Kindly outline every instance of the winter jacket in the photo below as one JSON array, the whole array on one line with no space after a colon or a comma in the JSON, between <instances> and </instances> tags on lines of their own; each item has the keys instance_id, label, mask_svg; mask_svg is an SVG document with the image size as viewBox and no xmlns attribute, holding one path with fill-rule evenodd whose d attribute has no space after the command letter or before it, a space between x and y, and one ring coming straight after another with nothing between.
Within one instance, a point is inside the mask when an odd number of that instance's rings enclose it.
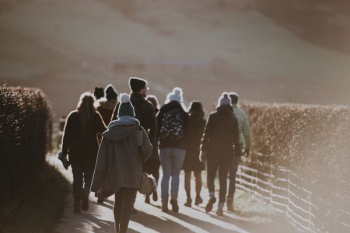
<instances>
[{"instance_id":1,"label":"winter jacket","mask_svg":"<svg viewBox=\"0 0 350 233\"><path fill-rule=\"evenodd\" d=\"M240 142L243 146L243 144L245 145L245 149L250 149L250 126L248 118L245 112L241 109L235 104L233 107L234 113L237 118L239 126Z\"/></svg>"},{"instance_id":2,"label":"winter jacket","mask_svg":"<svg viewBox=\"0 0 350 233\"><path fill-rule=\"evenodd\" d=\"M130 100L135 110L136 117L139 121L141 126L146 130L146 131L152 143L155 139L157 130L156 119L156 118L153 105L151 103L144 99L142 95L138 93L136 93L132 92ZM117 118L119 107L120 104L118 104L114 111L112 120L116 120Z\"/></svg>"},{"instance_id":3,"label":"winter jacket","mask_svg":"<svg viewBox=\"0 0 350 233\"><path fill-rule=\"evenodd\" d=\"M155 139L152 141L151 142L153 146L153 151L149 159L149 161L159 161L159 150L158 143L159 139L157 134L156 133ZM159 110L156 106L155 109L154 107L155 114L156 116L159 111Z\"/></svg>"},{"instance_id":4,"label":"winter jacket","mask_svg":"<svg viewBox=\"0 0 350 233\"><path fill-rule=\"evenodd\" d=\"M69 154L69 159L71 163L85 163L94 167L98 151L99 144L98 135L105 131L106 127L102 119L101 115L97 112L94 113L93 120L92 131L88 134L81 134L80 130L80 126L79 111L72 111L67 118L63 136L62 141L62 154Z\"/></svg>"},{"instance_id":5,"label":"winter jacket","mask_svg":"<svg viewBox=\"0 0 350 233\"><path fill-rule=\"evenodd\" d=\"M159 149L166 148L181 149L186 150L187 144L187 140L189 137L191 133L191 126L189 117L188 113L184 111L181 105L181 104L176 101L171 101L163 106L160 110L157 116L157 120L158 132L157 134L159 138ZM165 113L168 111L175 110L173 109L177 109L181 111L183 122L183 130L184 130L182 139L179 140L175 142L168 142L164 141L161 137L161 130L163 118Z\"/></svg>"},{"instance_id":6,"label":"winter jacket","mask_svg":"<svg viewBox=\"0 0 350 233\"><path fill-rule=\"evenodd\" d=\"M200 162L199 159L201 141L203 134L206 122L203 118L203 117L196 114L192 114L190 117L190 120L192 128L192 133L188 140L186 152L186 156L183 165L183 170L190 171L200 171L204 170L204 163Z\"/></svg>"},{"instance_id":7,"label":"winter jacket","mask_svg":"<svg viewBox=\"0 0 350 233\"><path fill-rule=\"evenodd\" d=\"M147 134L145 130L141 127L143 134L143 139L141 148L141 152L138 145L138 132L140 128L139 121L135 118L128 116L124 116L116 120L111 122L106 132L104 132L102 142L99 151L92 183L91 190L95 192L99 190L101 191L101 197L108 197L118 192L122 188L140 188L142 177L142 165L149 157L153 149Z\"/></svg>"},{"instance_id":8,"label":"winter jacket","mask_svg":"<svg viewBox=\"0 0 350 233\"><path fill-rule=\"evenodd\" d=\"M211 113L207 121L202 141L201 151L206 152L208 158L224 159L228 159L233 158L234 154L237 156L241 156L242 152L241 147L239 140L239 132L238 121L233 112L232 106L228 105L225 105L218 107L216 112ZM235 153L234 153L233 148L235 148Z\"/></svg>"},{"instance_id":9,"label":"winter jacket","mask_svg":"<svg viewBox=\"0 0 350 233\"><path fill-rule=\"evenodd\" d=\"M112 100L108 100L105 98L101 98L103 99L98 100L97 105L97 110L101 115L106 125L108 126L111 120L113 113L114 110L116 105L117 105L117 101Z\"/></svg>"}]
</instances>

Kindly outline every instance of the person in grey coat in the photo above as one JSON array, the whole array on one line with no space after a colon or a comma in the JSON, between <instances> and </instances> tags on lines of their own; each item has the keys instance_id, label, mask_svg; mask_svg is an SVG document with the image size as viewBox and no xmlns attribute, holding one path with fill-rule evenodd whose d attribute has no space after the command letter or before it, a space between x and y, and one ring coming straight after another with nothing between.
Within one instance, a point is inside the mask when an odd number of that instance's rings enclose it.
<instances>
[{"instance_id":1,"label":"person in grey coat","mask_svg":"<svg viewBox=\"0 0 350 233\"><path fill-rule=\"evenodd\" d=\"M133 207L134 202L138 188L140 188L142 180L142 171L143 163L148 159L152 152L153 147L145 130L140 126L140 122L136 119L134 109L130 101L129 95L125 94L121 98L121 102L118 114L118 119L111 122L107 130L102 134L103 138L100 146L95 170L91 187L91 191L100 192L101 197L106 198L115 194L114 217L115 215L115 231L121 233L127 231L128 226ZM138 132L140 129L143 133L143 139L140 151L138 144Z\"/></svg>"}]
</instances>

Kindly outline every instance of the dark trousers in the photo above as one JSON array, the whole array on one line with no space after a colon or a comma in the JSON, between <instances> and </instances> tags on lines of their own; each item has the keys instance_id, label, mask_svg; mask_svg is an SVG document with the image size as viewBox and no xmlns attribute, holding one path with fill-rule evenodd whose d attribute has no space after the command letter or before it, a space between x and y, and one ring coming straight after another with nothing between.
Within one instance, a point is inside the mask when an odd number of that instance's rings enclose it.
<instances>
[{"instance_id":1,"label":"dark trousers","mask_svg":"<svg viewBox=\"0 0 350 233\"><path fill-rule=\"evenodd\" d=\"M144 172L147 172L149 175L153 175L157 182L157 184L159 179L160 173L159 171L160 167L160 161L154 160L148 160L144 163L143 168Z\"/></svg>"},{"instance_id":2,"label":"dark trousers","mask_svg":"<svg viewBox=\"0 0 350 233\"><path fill-rule=\"evenodd\" d=\"M235 156L233 160L232 165L229 172L229 190L227 198L230 199L234 199L234 195L236 188L235 183L236 185L236 174L238 169L239 163L240 165L241 157L239 156Z\"/></svg>"},{"instance_id":3,"label":"dark trousers","mask_svg":"<svg viewBox=\"0 0 350 233\"><path fill-rule=\"evenodd\" d=\"M215 192L215 187L214 183L217 171L219 168L219 182L220 186L219 197L219 201L220 203L224 203L226 199L227 187L227 179L229 170L232 163L232 157L230 158L208 158L207 165L207 183L210 194Z\"/></svg>"},{"instance_id":4,"label":"dark trousers","mask_svg":"<svg viewBox=\"0 0 350 233\"><path fill-rule=\"evenodd\" d=\"M85 187L85 189L90 189L91 184L94 170L94 165L87 165L83 163L76 162L71 164L72 165L73 179L73 196L75 199L79 199L81 197L82 191Z\"/></svg>"},{"instance_id":5,"label":"dark trousers","mask_svg":"<svg viewBox=\"0 0 350 233\"><path fill-rule=\"evenodd\" d=\"M114 215L115 221L115 225L116 229L120 229L119 233L123 233L127 231L130 218L131 214L132 214L134 202L136 197L137 189L138 188L122 188L115 194Z\"/></svg>"}]
</instances>

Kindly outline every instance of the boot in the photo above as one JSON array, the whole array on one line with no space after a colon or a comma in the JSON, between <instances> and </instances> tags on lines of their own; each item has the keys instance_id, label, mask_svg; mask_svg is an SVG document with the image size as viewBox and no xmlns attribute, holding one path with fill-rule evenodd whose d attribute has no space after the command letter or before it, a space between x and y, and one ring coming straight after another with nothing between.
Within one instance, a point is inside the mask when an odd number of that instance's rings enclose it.
<instances>
[{"instance_id":1,"label":"boot","mask_svg":"<svg viewBox=\"0 0 350 233\"><path fill-rule=\"evenodd\" d=\"M148 195L146 195L145 202L146 204L150 204L150 196Z\"/></svg>"},{"instance_id":2,"label":"boot","mask_svg":"<svg viewBox=\"0 0 350 233\"><path fill-rule=\"evenodd\" d=\"M191 198L187 198L187 201L184 205L187 207L191 207L192 201L192 199Z\"/></svg>"},{"instance_id":3,"label":"boot","mask_svg":"<svg viewBox=\"0 0 350 233\"><path fill-rule=\"evenodd\" d=\"M74 202L74 206L73 211L75 213L81 213L81 202L80 198L75 198Z\"/></svg>"},{"instance_id":4,"label":"boot","mask_svg":"<svg viewBox=\"0 0 350 233\"><path fill-rule=\"evenodd\" d=\"M203 200L199 194L197 194L195 201L195 205L197 206L203 203Z\"/></svg>"},{"instance_id":5,"label":"boot","mask_svg":"<svg viewBox=\"0 0 350 233\"><path fill-rule=\"evenodd\" d=\"M215 204L216 200L216 198L215 197L211 197L208 202L206 206L206 208L205 208L207 213L211 211L212 211L213 205Z\"/></svg>"},{"instance_id":6,"label":"boot","mask_svg":"<svg viewBox=\"0 0 350 233\"><path fill-rule=\"evenodd\" d=\"M97 196L98 198L97 203L102 204L103 204L105 199L100 196L100 193L98 193Z\"/></svg>"},{"instance_id":7,"label":"boot","mask_svg":"<svg viewBox=\"0 0 350 233\"><path fill-rule=\"evenodd\" d=\"M219 203L218 208L216 212L217 215L219 216L223 216L224 215L223 211L224 203Z\"/></svg>"},{"instance_id":8,"label":"boot","mask_svg":"<svg viewBox=\"0 0 350 233\"><path fill-rule=\"evenodd\" d=\"M90 191L87 189L83 189L82 194L82 199L81 208L83 211L87 211L89 208L89 197Z\"/></svg>"},{"instance_id":9,"label":"boot","mask_svg":"<svg viewBox=\"0 0 350 233\"><path fill-rule=\"evenodd\" d=\"M176 213L179 212L179 208L177 200L177 194L172 194L171 200L170 203L172 206L172 211Z\"/></svg>"},{"instance_id":10,"label":"boot","mask_svg":"<svg viewBox=\"0 0 350 233\"><path fill-rule=\"evenodd\" d=\"M168 213L169 209L168 211L168 202L167 201L163 201L162 204L162 212L167 213Z\"/></svg>"},{"instance_id":11,"label":"boot","mask_svg":"<svg viewBox=\"0 0 350 233\"><path fill-rule=\"evenodd\" d=\"M227 199L227 209L229 212L233 212L234 211L233 200L234 199Z\"/></svg>"},{"instance_id":12,"label":"boot","mask_svg":"<svg viewBox=\"0 0 350 233\"><path fill-rule=\"evenodd\" d=\"M152 197L153 197L153 201L156 202L158 201L158 196L157 191L154 191Z\"/></svg>"}]
</instances>

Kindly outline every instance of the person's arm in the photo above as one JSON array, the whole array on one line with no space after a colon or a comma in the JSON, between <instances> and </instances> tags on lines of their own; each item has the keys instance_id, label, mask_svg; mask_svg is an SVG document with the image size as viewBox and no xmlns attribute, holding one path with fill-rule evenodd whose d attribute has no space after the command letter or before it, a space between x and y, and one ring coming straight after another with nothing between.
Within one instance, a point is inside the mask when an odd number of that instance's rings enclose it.
<instances>
[{"instance_id":1,"label":"person's arm","mask_svg":"<svg viewBox=\"0 0 350 233\"><path fill-rule=\"evenodd\" d=\"M108 142L103 138L100 146L96 163L96 165L94 173L91 187L91 191L96 192L98 192L101 186L103 179L104 176L107 169L108 161L108 147Z\"/></svg>"},{"instance_id":2,"label":"person's arm","mask_svg":"<svg viewBox=\"0 0 350 233\"><path fill-rule=\"evenodd\" d=\"M234 117L233 132L233 142L235 149L235 156L241 156L242 154L242 150L240 142L240 140L239 127L237 118L234 115L233 119Z\"/></svg>"},{"instance_id":3,"label":"person's arm","mask_svg":"<svg viewBox=\"0 0 350 233\"><path fill-rule=\"evenodd\" d=\"M201 151L206 152L208 151L208 148L211 136L212 126L212 115L210 115L208 119L205 127L204 132L201 143Z\"/></svg>"},{"instance_id":4,"label":"person's arm","mask_svg":"<svg viewBox=\"0 0 350 233\"><path fill-rule=\"evenodd\" d=\"M101 134L107 129L102 117L99 112L96 112L96 131Z\"/></svg>"},{"instance_id":5,"label":"person's arm","mask_svg":"<svg viewBox=\"0 0 350 233\"><path fill-rule=\"evenodd\" d=\"M159 139L160 135L161 128L162 124L161 126L163 115L163 111L159 111L156 118L157 122L157 136Z\"/></svg>"},{"instance_id":6,"label":"person's arm","mask_svg":"<svg viewBox=\"0 0 350 233\"><path fill-rule=\"evenodd\" d=\"M117 117L119 108L120 106L120 101L115 107L112 115L111 122L118 119Z\"/></svg>"},{"instance_id":7,"label":"person's arm","mask_svg":"<svg viewBox=\"0 0 350 233\"><path fill-rule=\"evenodd\" d=\"M66 119L65 128L64 126L64 131L62 139L62 152L63 156L66 156L69 152L69 147L71 140L73 132L73 124L72 113L70 113Z\"/></svg>"},{"instance_id":8,"label":"person's arm","mask_svg":"<svg viewBox=\"0 0 350 233\"><path fill-rule=\"evenodd\" d=\"M146 107L148 107L148 118L150 122L149 121L150 126L149 133L149 139L153 142L155 141L157 133L157 122L155 114L154 107L150 104Z\"/></svg>"},{"instance_id":9,"label":"person's arm","mask_svg":"<svg viewBox=\"0 0 350 233\"><path fill-rule=\"evenodd\" d=\"M250 126L248 117L245 115L243 127L243 131L242 132L244 137L245 147L246 150L250 150L251 139L250 138Z\"/></svg>"},{"instance_id":10,"label":"person's arm","mask_svg":"<svg viewBox=\"0 0 350 233\"><path fill-rule=\"evenodd\" d=\"M143 127L141 127L142 129L143 135L142 146L141 144L142 152L142 157L144 163L151 155L153 150L153 147L148 136L146 131L145 131Z\"/></svg>"}]
</instances>

